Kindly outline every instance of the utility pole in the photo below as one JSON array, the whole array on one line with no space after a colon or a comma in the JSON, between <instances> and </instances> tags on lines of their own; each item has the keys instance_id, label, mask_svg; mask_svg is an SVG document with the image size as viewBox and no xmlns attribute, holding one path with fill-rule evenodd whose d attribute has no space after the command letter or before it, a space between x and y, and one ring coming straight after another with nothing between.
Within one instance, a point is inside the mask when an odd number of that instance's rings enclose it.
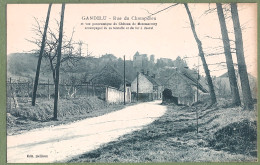
<instances>
[{"instance_id":1,"label":"utility pole","mask_svg":"<svg viewBox=\"0 0 260 165\"><path fill-rule=\"evenodd\" d=\"M197 82L197 103L199 99L198 97L199 91L198 93L199 80L200 77L199 72L199 56L198 59L198 69Z\"/></svg>"},{"instance_id":2,"label":"utility pole","mask_svg":"<svg viewBox=\"0 0 260 165\"><path fill-rule=\"evenodd\" d=\"M82 46L83 42L81 40L79 43L79 55L82 56Z\"/></svg>"},{"instance_id":3,"label":"utility pole","mask_svg":"<svg viewBox=\"0 0 260 165\"><path fill-rule=\"evenodd\" d=\"M89 56L88 49L88 44L86 44L87 46L87 58Z\"/></svg>"},{"instance_id":4,"label":"utility pole","mask_svg":"<svg viewBox=\"0 0 260 165\"><path fill-rule=\"evenodd\" d=\"M50 3L48 9L45 25L43 34L43 38L42 39L40 53L38 59L37 67L36 72L34 85L33 89L32 98L32 106L35 106L36 99L36 95L38 84L39 77L40 73L40 69L42 57L44 52L45 45L47 32L49 20L52 4L53 3Z\"/></svg>"},{"instance_id":5,"label":"utility pole","mask_svg":"<svg viewBox=\"0 0 260 165\"><path fill-rule=\"evenodd\" d=\"M139 72L137 72L137 103L139 99L139 88L138 90L139 86Z\"/></svg>"},{"instance_id":6,"label":"utility pole","mask_svg":"<svg viewBox=\"0 0 260 165\"><path fill-rule=\"evenodd\" d=\"M124 106L126 103L125 98L126 100L125 96L126 92L126 86L125 73L125 54L124 57Z\"/></svg>"},{"instance_id":7,"label":"utility pole","mask_svg":"<svg viewBox=\"0 0 260 165\"><path fill-rule=\"evenodd\" d=\"M198 90L199 86L199 55L198 57L198 69L197 73L198 71L197 80L197 92L196 90L197 94L197 103L199 99L198 93L199 94ZM197 131L196 129L197 133L197 140L198 138L198 107L196 107L196 119Z\"/></svg>"},{"instance_id":8,"label":"utility pole","mask_svg":"<svg viewBox=\"0 0 260 165\"><path fill-rule=\"evenodd\" d=\"M64 15L65 7L65 3L62 4L61 15L60 25L59 34L59 41L57 49L58 53L57 54L57 62L56 73L55 84L55 88L54 105L54 120L57 120L58 103L59 93L59 88L58 90L59 84L59 72L61 56L62 41L63 35L63 31Z\"/></svg>"},{"instance_id":9,"label":"utility pole","mask_svg":"<svg viewBox=\"0 0 260 165\"><path fill-rule=\"evenodd\" d=\"M50 83L48 78L48 101L50 98Z\"/></svg>"}]
</instances>

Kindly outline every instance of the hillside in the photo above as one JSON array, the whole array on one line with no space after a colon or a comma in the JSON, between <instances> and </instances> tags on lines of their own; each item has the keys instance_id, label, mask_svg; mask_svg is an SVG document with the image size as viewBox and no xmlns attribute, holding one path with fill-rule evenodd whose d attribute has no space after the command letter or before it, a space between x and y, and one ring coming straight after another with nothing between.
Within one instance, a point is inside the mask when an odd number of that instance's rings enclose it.
<instances>
[{"instance_id":1,"label":"hillside","mask_svg":"<svg viewBox=\"0 0 260 165\"><path fill-rule=\"evenodd\" d=\"M69 79L73 77L80 81L84 82L88 80L93 76L100 72L101 69L108 64L116 68L119 72L119 73L123 75L123 71L124 63L122 59L118 58L111 54L107 54L98 58L94 57L76 57L73 59L65 61L65 60L61 63L60 70L61 79ZM35 75L36 67L38 62L38 58L37 54L29 53L14 53L7 56L7 78L13 77L11 78L15 80L21 79L19 80L29 80L34 79ZM52 80L52 74L49 61L45 58L42 59L41 68L40 81L47 81L48 79ZM126 76L131 82L135 78L137 70L133 66L133 61L127 60L126 63ZM66 59L66 56L63 56L63 59Z\"/></svg>"},{"instance_id":2,"label":"hillside","mask_svg":"<svg viewBox=\"0 0 260 165\"><path fill-rule=\"evenodd\" d=\"M7 56L7 77L11 77L14 78L19 77L24 78L33 78L33 76L35 73L37 62L37 58L35 54L27 53L15 53Z\"/></svg>"},{"instance_id":3,"label":"hillside","mask_svg":"<svg viewBox=\"0 0 260 165\"><path fill-rule=\"evenodd\" d=\"M14 53L7 56L7 76L8 78L12 77L12 79L17 80L23 80L27 81L35 78L35 73L38 61L38 56L37 54L29 53ZM78 60L74 62L75 67L73 66L68 66L68 63L62 63L60 70L61 78L65 77L67 78L69 74L70 75L77 72L82 73L78 70L86 71L86 62L82 63L82 61ZM45 58L43 58L41 63L41 67L40 80L45 82L49 79L51 82L52 80L52 74L49 61ZM96 64L96 62L90 61L90 62L88 66L92 66Z\"/></svg>"},{"instance_id":4,"label":"hillside","mask_svg":"<svg viewBox=\"0 0 260 165\"><path fill-rule=\"evenodd\" d=\"M86 76L85 78L89 77L97 73L105 64L109 62L110 61L103 61L102 59L90 57L89 58L83 57L79 57L72 60L69 60L65 61L66 56L64 56L60 68L61 79L67 79L73 76L77 78L78 79L84 79L84 76ZM7 56L7 78L12 77L12 79L17 79L15 80L22 79L26 79L24 80L32 79L35 77L35 73L38 61L38 57L37 54L29 53L14 53ZM40 80L45 81L49 80L48 79L52 80L52 73L48 59L47 59L43 57L42 59L41 68ZM54 64L55 66L55 61Z\"/></svg>"}]
</instances>

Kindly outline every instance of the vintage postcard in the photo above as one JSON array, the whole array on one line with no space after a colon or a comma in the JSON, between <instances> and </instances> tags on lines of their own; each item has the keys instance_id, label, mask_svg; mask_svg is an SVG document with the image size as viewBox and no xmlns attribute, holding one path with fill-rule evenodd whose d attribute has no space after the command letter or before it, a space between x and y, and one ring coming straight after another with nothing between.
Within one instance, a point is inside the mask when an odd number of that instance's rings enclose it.
<instances>
[{"instance_id":1,"label":"vintage postcard","mask_svg":"<svg viewBox=\"0 0 260 165\"><path fill-rule=\"evenodd\" d=\"M257 162L257 18L257 3L114 3L61 3L59 4L7 4L7 78L6 82L7 94L6 110L7 122L7 163L85 163L89 162L108 163L138 163L151 162L155 163L174 162Z\"/></svg>"}]
</instances>

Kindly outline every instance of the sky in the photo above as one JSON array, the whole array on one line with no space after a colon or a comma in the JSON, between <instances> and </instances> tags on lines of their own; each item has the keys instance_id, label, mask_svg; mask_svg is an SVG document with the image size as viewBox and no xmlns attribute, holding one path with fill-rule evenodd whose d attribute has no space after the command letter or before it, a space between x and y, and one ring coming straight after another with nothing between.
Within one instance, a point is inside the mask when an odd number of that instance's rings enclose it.
<instances>
[{"instance_id":1,"label":"sky","mask_svg":"<svg viewBox=\"0 0 260 165\"><path fill-rule=\"evenodd\" d=\"M169 58L174 60L179 56L185 59L190 68L198 66L198 49L191 30L186 10L182 4L163 11L153 16L154 20L131 20L132 17L146 17L151 14L166 8L172 4L149 3L145 4L140 3L136 4L131 3L123 4L111 3L113 4L66 4L64 20L64 31L67 36L70 36L73 30L75 31L73 37L76 42L80 40L86 43L82 48L85 55L89 52L93 56L98 57L104 54L109 53L121 58L125 55L127 59L132 59L137 50L140 54L155 55L155 59L162 58ZM44 22L47 14L48 4L7 4L7 54L22 52L27 52L37 47L26 40L36 37L32 29L36 23L34 17ZM193 17L198 35L202 42L203 47L206 54L219 53L224 51L218 47L223 47L223 42L219 39L221 37L219 21L216 12L205 15L204 12L210 8L215 8L214 4L199 3L201 4L189 4L190 9ZM238 5L240 22L243 28L243 38L246 61L249 73L256 76L257 42L257 5L254 3L242 3ZM101 30L85 29L86 25L80 25L83 23L115 23L119 24L121 22L131 24L122 27L141 27L131 23L157 23L152 29L135 29L123 29ZM215 64L225 62L225 55L221 54L222 55L206 57L212 75L219 76L227 71L224 67ZM56 27L56 20L60 19L61 4L56 4L52 6L49 27ZM227 23L230 40L234 39L232 20L227 17ZM106 20L84 20L82 19L91 16L98 16L102 17L106 16ZM129 20L113 20L113 17L122 18L129 17ZM199 68L203 75L203 69L200 61ZM236 64L236 57L233 53L233 59ZM114 27L121 27L121 25L114 25ZM227 12L227 16L231 13Z\"/></svg>"}]
</instances>

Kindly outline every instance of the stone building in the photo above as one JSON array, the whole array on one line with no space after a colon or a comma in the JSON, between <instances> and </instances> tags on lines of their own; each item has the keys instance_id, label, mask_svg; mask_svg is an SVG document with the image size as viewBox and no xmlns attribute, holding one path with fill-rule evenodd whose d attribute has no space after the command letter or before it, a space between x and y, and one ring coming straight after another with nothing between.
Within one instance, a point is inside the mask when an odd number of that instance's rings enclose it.
<instances>
[{"instance_id":1,"label":"stone building","mask_svg":"<svg viewBox=\"0 0 260 165\"><path fill-rule=\"evenodd\" d=\"M148 74L144 74L144 71L143 73L139 73L137 77L133 80L131 84L132 98L133 98L137 99L137 92L138 92L138 100L141 101L150 101L160 99L162 98L162 90L163 88L161 84L158 80L155 79L155 75L149 75L149 72L146 73ZM138 87L138 90L137 89Z\"/></svg>"},{"instance_id":2,"label":"stone building","mask_svg":"<svg viewBox=\"0 0 260 165\"><path fill-rule=\"evenodd\" d=\"M133 64L134 68L135 68L140 71L142 70L140 69L147 69L148 65L148 59L147 54L139 54L139 52L137 51L134 56L133 59Z\"/></svg>"},{"instance_id":3,"label":"stone building","mask_svg":"<svg viewBox=\"0 0 260 165\"><path fill-rule=\"evenodd\" d=\"M180 104L191 105L192 103L197 101L197 99L198 97L198 100L204 99L204 98L206 94L207 97L208 93L207 89L204 88L198 80L197 82L197 75L193 75L187 70L178 71L177 68L169 77L166 81L164 85L164 87L169 89L173 92L172 93L173 96L178 98L178 104ZM197 94L198 91L198 96Z\"/></svg>"}]
</instances>

